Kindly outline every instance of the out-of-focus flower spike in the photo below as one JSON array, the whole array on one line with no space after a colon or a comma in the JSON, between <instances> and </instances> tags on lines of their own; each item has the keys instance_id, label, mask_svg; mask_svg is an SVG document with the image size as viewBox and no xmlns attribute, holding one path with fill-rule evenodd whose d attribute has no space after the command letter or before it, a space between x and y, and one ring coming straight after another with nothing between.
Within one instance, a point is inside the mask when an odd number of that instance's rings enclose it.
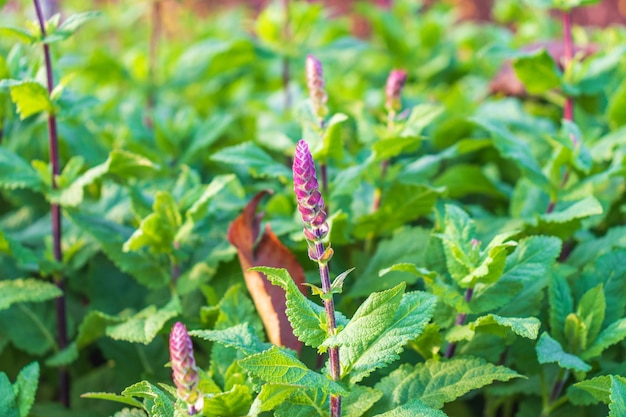
<instances>
[{"instance_id":1,"label":"out-of-focus flower spike","mask_svg":"<svg viewBox=\"0 0 626 417\"><path fill-rule=\"evenodd\" d=\"M389 75L387 81L385 91L386 99L385 106L387 110L391 112L395 112L401 110L401 95L402 89L406 81L407 77L406 71L402 70L392 70Z\"/></svg>"},{"instance_id":2,"label":"out-of-focus flower spike","mask_svg":"<svg viewBox=\"0 0 626 417\"><path fill-rule=\"evenodd\" d=\"M309 240L315 242L321 241L328 233L329 229L327 221L327 214L325 210L325 202L320 192L313 158L306 141L300 140L297 145L294 157L293 168L294 190L303 222L305 226L304 231L305 237Z\"/></svg>"},{"instance_id":3,"label":"out-of-focus flower spike","mask_svg":"<svg viewBox=\"0 0 626 417\"><path fill-rule=\"evenodd\" d=\"M203 407L203 398L197 389L199 382L199 374L196 365L193 352L193 346L186 328L181 322L176 322L172 329L169 340L170 360L173 371L172 375L173 381L177 388L177 393L180 399L187 403L189 415L193 415L201 411Z\"/></svg>"},{"instance_id":4,"label":"out-of-focus flower spike","mask_svg":"<svg viewBox=\"0 0 626 417\"><path fill-rule=\"evenodd\" d=\"M305 66L307 82L311 101L314 113L319 119L323 119L327 115L328 111L326 104L328 97L325 88L322 63L312 55L308 55L306 59L306 64Z\"/></svg>"}]
</instances>

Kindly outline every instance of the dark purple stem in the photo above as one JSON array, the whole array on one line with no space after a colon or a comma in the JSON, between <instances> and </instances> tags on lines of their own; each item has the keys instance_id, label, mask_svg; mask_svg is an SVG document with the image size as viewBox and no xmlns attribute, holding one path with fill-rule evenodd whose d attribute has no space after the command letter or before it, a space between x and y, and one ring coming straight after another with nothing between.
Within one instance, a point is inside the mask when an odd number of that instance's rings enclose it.
<instances>
[{"instance_id":1,"label":"dark purple stem","mask_svg":"<svg viewBox=\"0 0 626 417\"><path fill-rule=\"evenodd\" d=\"M59 349L64 350L67 346L66 308L65 291L65 284L62 274L57 273L54 278L56 286L63 292L63 296L56 298L57 337ZM48 113L48 122L49 144L50 160L52 171L51 185L53 190L57 188L56 177L60 173L57 126L54 111L50 110ZM62 237L61 218L61 207L56 203L51 203L51 209L53 244L53 251L54 257L57 262L62 262L62 254L61 241ZM70 380L67 368L62 367L59 369L60 401L64 406L69 407L69 402ZM49 47L48 43L43 43L43 49L45 62L48 94L51 95L54 85L52 66ZM46 38L45 22L41 6L38 0L34 0L34 4L40 27L42 37Z\"/></svg>"},{"instance_id":2,"label":"dark purple stem","mask_svg":"<svg viewBox=\"0 0 626 417\"><path fill-rule=\"evenodd\" d=\"M448 360L454 356L456 350L457 344L456 342L448 343L446 349L445 356ZM467 313L459 313L455 321L455 325L464 325L467 317ZM464 299L468 303L470 302L473 296L474 288L468 288L465 293Z\"/></svg>"},{"instance_id":3,"label":"dark purple stem","mask_svg":"<svg viewBox=\"0 0 626 417\"><path fill-rule=\"evenodd\" d=\"M566 71L569 66L573 58L572 16L571 11L567 10L562 12L563 35L564 49L564 54L562 64ZM574 122L574 97L567 95L565 103L563 113L564 120ZM566 184L569 178L569 169L566 168L561 182L559 188L563 188ZM552 198L547 208L546 213L550 213L554 210L556 202L555 198ZM570 138L575 147L577 144L577 138L572 134Z\"/></svg>"},{"instance_id":4,"label":"dark purple stem","mask_svg":"<svg viewBox=\"0 0 626 417\"><path fill-rule=\"evenodd\" d=\"M284 92L284 105L285 111L289 110L291 106L291 98L289 90L290 77L290 71L289 60L288 56L284 56L282 60L282 80ZM283 39L286 43L291 37L290 22L290 7L289 0L282 0L283 12L284 20L283 29Z\"/></svg>"},{"instance_id":5,"label":"dark purple stem","mask_svg":"<svg viewBox=\"0 0 626 417\"><path fill-rule=\"evenodd\" d=\"M331 378L335 381L340 380L340 370L339 347L331 347L329 350L329 357ZM328 331L331 335L335 333L336 328L335 311L332 294L328 299L324 299L324 303L328 325ZM331 286L329 270L327 263L322 261L318 261L319 268L322 287L324 294L331 294ZM337 395L331 395L330 402L330 417L341 417L341 396ZM317 259L324 259L325 248L323 242L319 241L315 243Z\"/></svg>"}]
</instances>

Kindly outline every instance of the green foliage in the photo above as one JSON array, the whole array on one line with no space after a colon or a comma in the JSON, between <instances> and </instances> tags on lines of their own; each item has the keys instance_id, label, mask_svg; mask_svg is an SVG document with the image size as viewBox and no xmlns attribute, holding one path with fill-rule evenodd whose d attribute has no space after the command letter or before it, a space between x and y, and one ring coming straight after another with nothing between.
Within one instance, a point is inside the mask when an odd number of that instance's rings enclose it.
<instances>
[{"instance_id":1,"label":"green foliage","mask_svg":"<svg viewBox=\"0 0 626 417\"><path fill-rule=\"evenodd\" d=\"M513 67L517 76L522 82L530 94L540 94L552 89L560 86L562 75L557 66L554 60L544 48L540 50L528 55L516 58L513 62Z\"/></svg>"},{"instance_id":2,"label":"green foliage","mask_svg":"<svg viewBox=\"0 0 626 417\"><path fill-rule=\"evenodd\" d=\"M20 371L14 384L11 384L7 376L4 372L0 372L0 412L2 416L13 417L27 417L35 401L35 397L39 382L40 370L38 362L33 362L25 367Z\"/></svg>"},{"instance_id":3,"label":"green foliage","mask_svg":"<svg viewBox=\"0 0 626 417\"><path fill-rule=\"evenodd\" d=\"M40 302L56 298L62 296L62 291L58 289L55 285L34 279L18 279L10 280L0 281L0 310L10 307L12 304L22 302Z\"/></svg>"}]
</instances>

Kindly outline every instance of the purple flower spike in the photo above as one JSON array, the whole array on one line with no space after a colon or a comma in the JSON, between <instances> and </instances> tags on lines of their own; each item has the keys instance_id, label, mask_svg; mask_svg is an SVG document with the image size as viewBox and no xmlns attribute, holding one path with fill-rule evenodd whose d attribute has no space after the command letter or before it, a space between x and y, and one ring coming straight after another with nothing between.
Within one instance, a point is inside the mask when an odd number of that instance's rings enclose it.
<instances>
[{"instance_id":1,"label":"purple flower spike","mask_svg":"<svg viewBox=\"0 0 626 417\"><path fill-rule=\"evenodd\" d=\"M203 407L203 398L200 394L197 389L199 382L199 375L194 358L192 343L186 328L181 322L177 322L173 327L170 336L169 342L170 360L173 371L172 377L177 389L178 397L187 403L189 415L193 415L199 412Z\"/></svg>"},{"instance_id":2,"label":"purple flower spike","mask_svg":"<svg viewBox=\"0 0 626 417\"><path fill-rule=\"evenodd\" d=\"M326 106L327 97L323 75L323 68L321 62L312 55L308 55L306 61L306 73L307 83L314 112L317 117L321 119L329 112Z\"/></svg>"},{"instance_id":3,"label":"purple flower spike","mask_svg":"<svg viewBox=\"0 0 626 417\"><path fill-rule=\"evenodd\" d=\"M401 98L401 92L407 78L407 73L403 70L392 70L389 75L387 81L385 90L386 100L385 105L388 111L396 111L400 110L401 106L400 100Z\"/></svg>"},{"instance_id":4,"label":"purple flower spike","mask_svg":"<svg viewBox=\"0 0 626 417\"><path fill-rule=\"evenodd\" d=\"M324 209L325 203L319 189L314 162L310 151L308 145L305 140L300 140L297 145L293 165L294 191L297 199L298 207L305 225L304 232L306 238L313 242L319 242L326 236L329 230L327 222L327 214Z\"/></svg>"}]
</instances>

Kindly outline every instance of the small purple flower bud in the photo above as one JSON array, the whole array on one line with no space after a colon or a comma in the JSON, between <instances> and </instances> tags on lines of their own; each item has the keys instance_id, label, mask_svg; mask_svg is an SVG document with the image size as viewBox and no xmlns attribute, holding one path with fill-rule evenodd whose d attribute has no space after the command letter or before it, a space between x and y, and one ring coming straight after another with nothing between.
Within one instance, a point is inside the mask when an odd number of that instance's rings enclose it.
<instances>
[{"instance_id":1,"label":"small purple flower bud","mask_svg":"<svg viewBox=\"0 0 626 417\"><path fill-rule=\"evenodd\" d=\"M327 97L323 75L323 68L321 62L312 55L308 55L306 59L306 64L305 64L307 83L314 113L319 119L323 119L328 112L326 105Z\"/></svg>"},{"instance_id":2,"label":"small purple flower bud","mask_svg":"<svg viewBox=\"0 0 626 417\"><path fill-rule=\"evenodd\" d=\"M171 366L173 370L172 379L177 388L178 397L188 404L188 411L191 416L197 413L203 408L203 397L198 391L197 387L199 383L199 375L194 358L192 343L186 328L181 322L176 322L170 334L169 345Z\"/></svg>"},{"instance_id":3,"label":"small purple flower bud","mask_svg":"<svg viewBox=\"0 0 626 417\"><path fill-rule=\"evenodd\" d=\"M407 78L407 73L403 70L392 70L389 75L387 81L385 90L386 100L385 106L388 111L397 111L401 109L401 92Z\"/></svg>"},{"instance_id":4,"label":"small purple flower bud","mask_svg":"<svg viewBox=\"0 0 626 417\"><path fill-rule=\"evenodd\" d=\"M324 199L319 191L314 162L310 151L306 141L300 140L297 145L294 157L293 168L294 189L300 213L305 226L304 233L306 238L311 241L316 242L321 240L328 234L329 228L327 222L327 214L324 209L325 205Z\"/></svg>"}]
</instances>

